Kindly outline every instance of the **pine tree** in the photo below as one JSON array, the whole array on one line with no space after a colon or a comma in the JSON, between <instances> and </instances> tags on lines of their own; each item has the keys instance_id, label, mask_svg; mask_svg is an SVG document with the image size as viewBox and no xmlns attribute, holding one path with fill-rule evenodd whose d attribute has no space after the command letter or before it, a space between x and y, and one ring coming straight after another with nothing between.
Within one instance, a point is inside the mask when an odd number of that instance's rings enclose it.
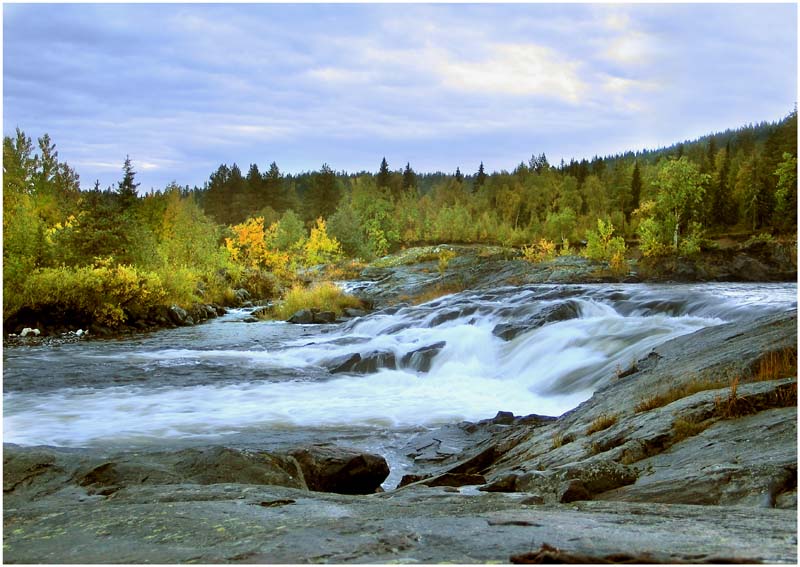
<instances>
[{"instance_id":1,"label":"pine tree","mask_svg":"<svg viewBox=\"0 0 800 567\"><path fill-rule=\"evenodd\" d=\"M460 168L457 167L455 174L455 179L458 183L462 183L464 179L464 175L460 172Z\"/></svg>"}]
</instances>

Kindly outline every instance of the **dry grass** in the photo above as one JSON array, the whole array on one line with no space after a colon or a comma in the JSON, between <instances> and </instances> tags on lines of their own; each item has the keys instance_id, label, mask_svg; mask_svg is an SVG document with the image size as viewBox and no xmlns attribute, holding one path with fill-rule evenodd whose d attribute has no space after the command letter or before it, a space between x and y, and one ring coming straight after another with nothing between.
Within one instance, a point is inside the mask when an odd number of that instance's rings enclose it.
<instances>
[{"instance_id":1,"label":"dry grass","mask_svg":"<svg viewBox=\"0 0 800 567\"><path fill-rule=\"evenodd\" d=\"M323 282L307 288L297 285L292 287L285 295L283 299L276 304L271 313L272 317L285 320L298 311L304 309L318 309L322 311L332 311L339 317L345 308L359 308L364 307L358 298L346 294L337 286L329 282Z\"/></svg>"},{"instance_id":2,"label":"dry grass","mask_svg":"<svg viewBox=\"0 0 800 567\"><path fill-rule=\"evenodd\" d=\"M730 419L743 416L751 412L748 404L743 399L738 396L738 390L739 378L735 377L731 380L728 397L716 396L715 401L715 413L724 419Z\"/></svg>"},{"instance_id":3,"label":"dry grass","mask_svg":"<svg viewBox=\"0 0 800 567\"><path fill-rule=\"evenodd\" d=\"M573 435L569 434L565 434L562 430L553 434L551 448L556 449L561 447L574 441Z\"/></svg>"},{"instance_id":4,"label":"dry grass","mask_svg":"<svg viewBox=\"0 0 800 567\"><path fill-rule=\"evenodd\" d=\"M607 429L615 424L618 420L618 414L602 414L594 420L589 426L586 431L587 436L600 431Z\"/></svg>"},{"instance_id":5,"label":"dry grass","mask_svg":"<svg viewBox=\"0 0 800 567\"><path fill-rule=\"evenodd\" d=\"M775 404L775 407L797 407L797 382L794 382L783 387L776 389L773 395L773 400Z\"/></svg>"},{"instance_id":6,"label":"dry grass","mask_svg":"<svg viewBox=\"0 0 800 567\"><path fill-rule=\"evenodd\" d=\"M797 349L791 347L770 352L759 358L753 365L752 377L752 381L766 381L797 376Z\"/></svg>"},{"instance_id":7,"label":"dry grass","mask_svg":"<svg viewBox=\"0 0 800 567\"><path fill-rule=\"evenodd\" d=\"M465 287L461 282L452 282L450 283L441 283L418 294L413 296L402 296L397 299L403 301L407 301L415 305L417 305L428 302L443 296L464 291Z\"/></svg>"},{"instance_id":8,"label":"dry grass","mask_svg":"<svg viewBox=\"0 0 800 567\"><path fill-rule=\"evenodd\" d=\"M677 443L683 440L697 435L706 429L711 425L712 421L710 420L699 422L690 419L682 418L677 418L673 423L672 427L673 433L671 441L673 443Z\"/></svg>"},{"instance_id":9,"label":"dry grass","mask_svg":"<svg viewBox=\"0 0 800 567\"><path fill-rule=\"evenodd\" d=\"M643 399L634 407L634 411L638 413L654 409L665 406L675 401L702 391L719 389L727 385L727 381L723 379L695 378L685 383L674 386L664 391L657 393L652 396Z\"/></svg>"}]
</instances>

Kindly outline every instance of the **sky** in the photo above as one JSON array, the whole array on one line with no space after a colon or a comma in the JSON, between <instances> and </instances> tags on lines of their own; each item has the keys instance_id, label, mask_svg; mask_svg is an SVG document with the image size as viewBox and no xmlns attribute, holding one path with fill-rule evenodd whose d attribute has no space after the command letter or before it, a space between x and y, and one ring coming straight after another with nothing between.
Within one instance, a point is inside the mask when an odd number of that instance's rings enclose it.
<instances>
[{"instance_id":1,"label":"sky","mask_svg":"<svg viewBox=\"0 0 800 567\"><path fill-rule=\"evenodd\" d=\"M753 122L777 120L791 112L797 100L797 8L795 4L326 4L3 4L3 133L12 136L17 126L34 139L48 132L62 159L79 172L83 188L116 184L129 154L142 190L162 189L170 182L200 187L221 163L237 163L245 173L252 162L264 172L273 160L286 173L316 170L325 162L338 171L376 171L384 155L395 171L409 162L416 171L475 172L482 160L487 171L510 170L533 155L546 154L550 162L658 147Z\"/></svg>"}]
</instances>

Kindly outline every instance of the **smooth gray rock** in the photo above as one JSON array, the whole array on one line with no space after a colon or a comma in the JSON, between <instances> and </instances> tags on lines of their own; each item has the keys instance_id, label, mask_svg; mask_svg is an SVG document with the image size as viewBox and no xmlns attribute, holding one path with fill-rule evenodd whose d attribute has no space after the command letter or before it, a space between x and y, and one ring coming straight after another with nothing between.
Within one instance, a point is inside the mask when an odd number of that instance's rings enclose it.
<instances>
[{"instance_id":1,"label":"smooth gray rock","mask_svg":"<svg viewBox=\"0 0 800 567\"><path fill-rule=\"evenodd\" d=\"M295 324L310 324L314 323L314 315L310 309L303 309L296 312L291 316L287 320L287 322Z\"/></svg>"},{"instance_id":2,"label":"smooth gray rock","mask_svg":"<svg viewBox=\"0 0 800 567\"><path fill-rule=\"evenodd\" d=\"M377 490L390 472L388 465L383 457L354 449L323 445L315 445L294 450L289 453L298 462L309 490L347 494L371 494Z\"/></svg>"}]
</instances>

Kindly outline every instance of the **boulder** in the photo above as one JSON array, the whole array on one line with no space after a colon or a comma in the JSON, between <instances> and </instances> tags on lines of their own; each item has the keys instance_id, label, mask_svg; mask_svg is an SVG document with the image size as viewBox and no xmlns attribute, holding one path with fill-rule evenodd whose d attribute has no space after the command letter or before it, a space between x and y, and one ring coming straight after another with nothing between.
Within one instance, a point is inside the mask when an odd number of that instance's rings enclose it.
<instances>
[{"instance_id":1,"label":"boulder","mask_svg":"<svg viewBox=\"0 0 800 567\"><path fill-rule=\"evenodd\" d=\"M246 289L240 288L234 291L234 298L238 304L243 305L251 300L251 295Z\"/></svg>"},{"instance_id":2,"label":"boulder","mask_svg":"<svg viewBox=\"0 0 800 567\"><path fill-rule=\"evenodd\" d=\"M286 321L294 324L310 324L314 322L314 315L310 309L303 309L296 312Z\"/></svg>"},{"instance_id":3,"label":"boulder","mask_svg":"<svg viewBox=\"0 0 800 567\"><path fill-rule=\"evenodd\" d=\"M20 335L21 337L25 337L29 335L29 334L33 334L35 336L39 336L41 332L38 328L34 328L26 327L21 331Z\"/></svg>"},{"instance_id":4,"label":"boulder","mask_svg":"<svg viewBox=\"0 0 800 567\"><path fill-rule=\"evenodd\" d=\"M373 494L390 473L387 462L383 457L353 449L327 445L312 445L312 446L296 449L288 454L298 461L308 488L314 491L348 494Z\"/></svg>"},{"instance_id":5,"label":"boulder","mask_svg":"<svg viewBox=\"0 0 800 567\"><path fill-rule=\"evenodd\" d=\"M374 351L363 355L356 353L341 356L326 362L325 366L329 368L331 373L351 373L364 374L373 373L385 368L394 369L397 367L395 355L390 352L384 352Z\"/></svg>"},{"instance_id":6,"label":"boulder","mask_svg":"<svg viewBox=\"0 0 800 567\"><path fill-rule=\"evenodd\" d=\"M367 313L365 310L353 308L345 308L343 313L346 317L350 317L352 318L365 316Z\"/></svg>"},{"instance_id":7,"label":"boulder","mask_svg":"<svg viewBox=\"0 0 800 567\"><path fill-rule=\"evenodd\" d=\"M492 333L506 341L509 341L521 334L551 323L572 319L579 317L579 310L577 305L571 301L567 301L546 307L539 312L520 323L502 323L495 326Z\"/></svg>"},{"instance_id":8,"label":"boulder","mask_svg":"<svg viewBox=\"0 0 800 567\"><path fill-rule=\"evenodd\" d=\"M188 312L179 306L175 305L171 305L167 310L167 314L171 322L179 326L186 326L192 324L188 322L190 318Z\"/></svg>"},{"instance_id":9,"label":"boulder","mask_svg":"<svg viewBox=\"0 0 800 567\"><path fill-rule=\"evenodd\" d=\"M313 322L320 324L330 324L336 322L336 313L329 311L320 311L313 313Z\"/></svg>"},{"instance_id":10,"label":"boulder","mask_svg":"<svg viewBox=\"0 0 800 567\"><path fill-rule=\"evenodd\" d=\"M433 358L445 347L446 343L444 340L407 353L400 359L400 367L408 367L421 372L428 372L431 367Z\"/></svg>"}]
</instances>

